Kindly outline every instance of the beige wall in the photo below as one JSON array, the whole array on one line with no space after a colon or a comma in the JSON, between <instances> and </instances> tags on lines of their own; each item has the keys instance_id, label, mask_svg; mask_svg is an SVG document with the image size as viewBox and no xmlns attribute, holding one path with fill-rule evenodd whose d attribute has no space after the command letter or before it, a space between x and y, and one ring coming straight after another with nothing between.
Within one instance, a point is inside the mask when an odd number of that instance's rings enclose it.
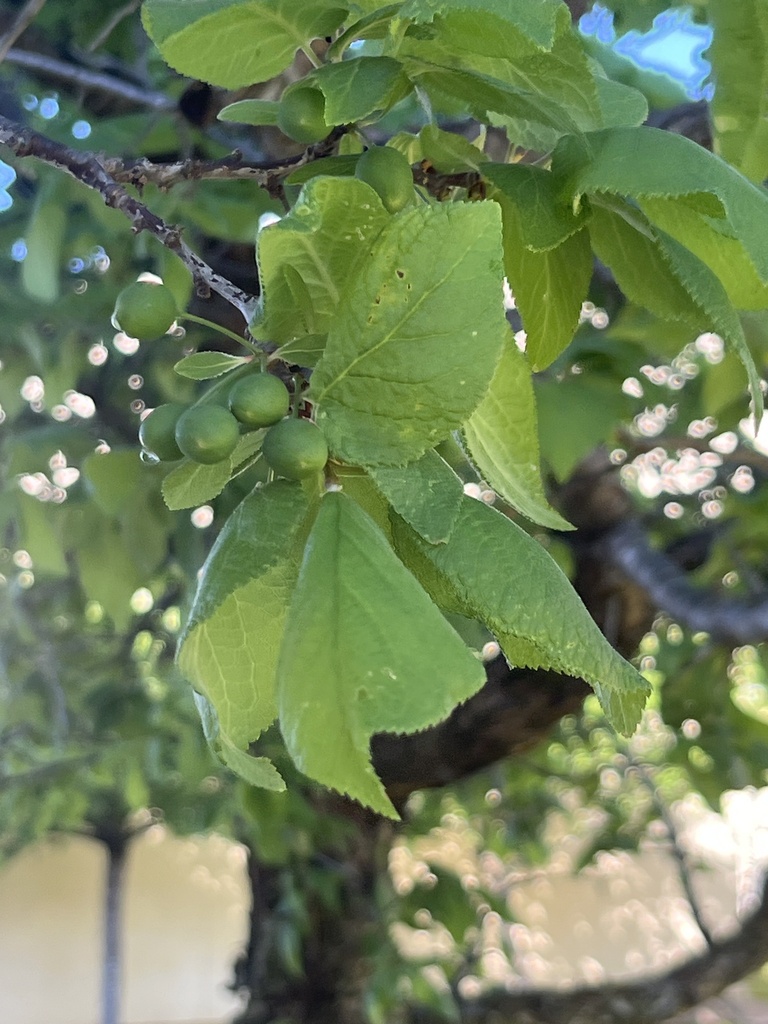
<instances>
[{"instance_id":1,"label":"beige wall","mask_svg":"<svg viewBox=\"0 0 768 1024\"><path fill-rule=\"evenodd\" d=\"M233 961L242 945L246 931L247 906L242 849L217 836L180 841L155 827L136 842L128 862L124 930L125 953L124 1024L211 1024L230 1020L240 1002L226 989ZM98 1017L101 935L101 911L105 859L99 846L84 838L41 845L22 853L0 871L0 1021L4 1024L96 1024Z\"/></svg>"},{"instance_id":2,"label":"beige wall","mask_svg":"<svg viewBox=\"0 0 768 1024\"><path fill-rule=\"evenodd\" d=\"M231 1019L240 1004L226 988L233 961L246 939L247 901L243 849L220 837L178 840L156 826L138 840L129 859L124 927L125 973L123 1024L223 1024ZM683 897L673 858L658 846L639 855L602 854L598 865L575 877L564 867L513 882L509 891L516 922L509 931L515 953L513 965L490 947L483 964L489 978L547 986L663 971L672 959L683 959L704 945ZM0 870L0 1024L97 1024L98 1014L104 858L98 845L83 839L44 844L23 853ZM708 922L719 935L735 928L736 916L768 858L768 789L755 793L734 794L723 818L691 807L685 811L684 845L708 867L696 872L695 882ZM479 865L470 842L465 849L461 832L433 836L453 869L472 874L478 870L509 884L510 880L503 863ZM421 953L419 932L400 930L404 948ZM411 873L417 854L400 849L405 861L394 873ZM768 1012L763 1005L755 1018L743 1013L742 1020L768 1021ZM577 837L563 836L561 850Z\"/></svg>"}]
</instances>

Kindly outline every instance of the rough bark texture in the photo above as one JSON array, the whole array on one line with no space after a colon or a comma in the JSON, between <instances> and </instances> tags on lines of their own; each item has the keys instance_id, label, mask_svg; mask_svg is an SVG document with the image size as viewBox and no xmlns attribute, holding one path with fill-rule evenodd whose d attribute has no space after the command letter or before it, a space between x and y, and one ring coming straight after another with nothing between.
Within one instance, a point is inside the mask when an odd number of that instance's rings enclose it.
<instances>
[{"instance_id":1,"label":"rough bark texture","mask_svg":"<svg viewBox=\"0 0 768 1024\"><path fill-rule=\"evenodd\" d=\"M236 967L235 987L242 987L250 993L247 1007L234 1024L267 1024L284 1020L296 1024L361 1024L365 1019L364 1000L371 969L371 951L382 928L376 892L386 874L386 854L392 839L393 825L356 807L346 809L356 816L358 826L351 848L345 849L341 860L339 850L316 850L311 859L278 866L262 865L252 850L249 855L248 868L252 899L249 942L245 954ZM286 896L294 885L301 893L304 915L300 938L292 950L285 941L286 915L290 913ZM322 898L308 876L324 870L335 877L334 899Z\"/></svg>"}]
</instances>

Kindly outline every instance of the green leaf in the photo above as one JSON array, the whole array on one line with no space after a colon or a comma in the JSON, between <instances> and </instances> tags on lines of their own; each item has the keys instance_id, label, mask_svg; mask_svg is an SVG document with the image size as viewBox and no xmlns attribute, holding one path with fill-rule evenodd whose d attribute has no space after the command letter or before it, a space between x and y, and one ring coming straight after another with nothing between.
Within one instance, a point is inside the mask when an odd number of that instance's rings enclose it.
<instances>
[{"instance_id":1,"label":"green leaf","mask_svg":"<svg viewBox=\"0 0 768 1024\"><path fill-rule=\"evenodd\" d=\"M554 138L578 131L578 125L567 109L560 104L536 92L531 92L486 74L470 70L444 66L422 58L404 58L404 65L411 80L429 94L433 92L459 102L466 111L482 122L487 122L492 114L544 126L554 130Z\"/></svg>"},{"instance_id":2,"label":"green leaf","mask_svg":"<svg viewBox=\"0 0 768 1024\"><path fill-rule=\"evenodd\" d=\"M586 210L574 211L571 204L564 200L557 192L558 181L550 172L541 168L519 164L509 164L487 163L482 166L482 174L508 199L516 206L520 215L520 228L523 245L534 252L555 248L582 229L587 223L589 218Z\"/></svg>"},{"instance_id":3,"label":"green leaf","mask_svg":"<svg viewBox=\"0 0 768 1024\"><path fill-rule=\"evenodd\" d=\"M506 345L488 393L463 427L464 437L473 461L482 475L504 500L534 522L554 530L570 530L572 526L550 506L545 495L540 472L535 400L529 365L510 337Z\"/></svg>"},{"instance_id":4,"label":"green leaf","mask_svg":"<svg viewBox=\"0 0 768 1024\"><path fill-rule=\"evenodd\" d=\"M677 197L700 213L725 220L753 264L761 281L768 282L768 194L750 182L719 158L682 136L650 127L628 127L603 130L561 140L553 156L553 172L559 180L560 194L577 209L585 193L607 193L640 199Z\"/></svg>"},{"instance_id":5,"label":"green leaf","mask_svg":"<svg viewBox=\"0 0 768 1024\"><path fill-rule=\"evenodd\" d=\"M597 75L595 82L601 115L602 127L609 128L627 126L640 126L648 116L648 104L644 95L635 88Z\"/></svg>"},{"instance_id":6,"label":"green leaf","mask_svg":"<svg viewBox=\"0 0 768 1024\"><path fill-rule=\"evenodd\" d=\"M640 203L641 209L655 225L674 238L701 259L715 274L724 286L733 305L738 309L753 310L768 308L768 285L760 281L755 268L741 244L721 221L701 214L685 204L675 200L658 198L645 200Z\"/></svg>"},{"instance_id":7,"label":"green leaf","mask_svg":"<svg viewBox=\"0 0 768 1024\"><path fill-rule=\"evenodd\" d=\"M21 267L21 280L24 290L29 297L47 305L54 302L59 298L61 277L64 269L62 250L67 226L69 205L68 196L68 183L59 179L45 179L38 193L25 231L26 255Z\"/></svg>"},{"instance_id":8,"label":"green leaf","mask_svg":"<svg viewBox=\"0 0 768 1024\"><path fill-rule=\"evenodd\" d=\"M70 571L61 537L56 527L56 520L51 518L51 506L27 495L19 495L18 499L19 525L21 529L21 547L28 552L32 560L35 573L61 577L69 577Z\"/></svg>"},{"instance_id":9,"label":"green leaf","mask_svg":"<svg viewBox=\"0 0 768 1024\"><path fill-rule=\"evenodd\" d=\"M442 17L457 13L470 14L476 27L473 42L477 41L479 53L484 32L493 39L497 19L515 29L538 48L547 50L553 45L558 19L564 7L559 0L539 0L535 3L511 3L507 0L407 0L400 12L400 16L420 23L431 22L438 15Z\"/></svg>"},{"instance_id":10,"label":"green leaf","mask_svg":"<svg viewBox=\"0 0 768 1024\"><path fill-rule=\"evenodd\" d=\"M359 153L327 157L312 161L292 172L284 181L289 185L301 185L313 178L324 175L331 176L353 176L359 157Z\"/></svg>"},{"instance_id":11,"label":"green leaf","mask_svg":"<svg viewBox=\"0 0 768 1024\"><path fill-rule=\"evenodd\" d=\"M604 124L593 67L572 27L567 10L559 4L556 31L546 49L542 50L505 18L490 13L479 17L471 10L458 10L435 20L430 39L418 40L408 36L400 52L402 59L421 59L427 64L471 76L463 85L464 96L456 94L455 85L431 79L433 86L471 104L470 108L477 117L483 107L498 115L507 127L510 139L520 145L530 145L530 134L549 136L551 148L563 132L598 129ZM501 92L494 98L492 88Z\"/></svg>"},{"instance_id":12,"label":"green leaf","mask_svg":"<svg viewBox=\"0 0 768 1024\"><path fill-rule=\"evenodd\" d=\"M281 729L289 752L302 772L390 817L397 815L370 763L369 737L378 732L414 732L437 722L481 687L486 677L482 665L469 651L413 577L398 560L383 535L353 501L338 491L325 495L309 539L287 622L278 672Z\"/></svg>"},{"instance_id":13,"label":"green leaf","mask_svg":"<svg viewBox=\"0 0 768 1024\"><path fill-rule=\"evenodd\" d=\"M297 51L315 38L332 34L344 20L348 7L333 0L246 0L144 0L142 15L144 27L168 64L182 74L225 88L234 89L273 78L288 67Z\"/></svg>"},{"instance_id":14,"label":"green leaf","mask_svg":"<svg viewBox=\"0 0 768 1024\"><path fill-rule=\"evenodd\" d=\"M597 444L613 444L616 440L617 425L630 418L633 412L632 402L621 390L621 381L589 373L577 376L567 375L562 381L553 378L536 381L535 393L539 414L539 431L542 456L558 481L565 481L579 462L591 452Z\"/></svg>"},{"instance_id":15,"label":"green leaf","mask_svg":"<svg viewBox=\"0 0 768 1024\"><path fill-rule=\"evenodd\" d=\"M259 126L268 125L276 125L279 106L279 101L253 99L244 99L227 105L220 110L216 118L221 121Z\"/></svg>"},{"instance_id":16,"label":"green leaf","mask_svg":"<svg viewBox=\"0 0 768 1024\"><path fill-rule=\"evenodd\" d=\"M275 792L283 792L287 788L284 781L275 767L267 757L256 757L236 747L227 737L222 735L219 739L218 752L223 762L239 776L252 785Z\"/></svg>"},{"instance_id":17,"label":"green leaf","mask_svg":"<svg viewBox=\"0 0 768 1024\"><path fill-rule=\"evenodd\" d=\"M700 259L667 234L652 227L641 212L628 204L615 200L610 208L594 205L590 228L592 244L599 258L609 266L626 297L664 318L685 320L697 331L715 330L732 346L746 368L756 410L762 410L762 399L757 372L746 342L741 324L719 279Z\"/></svg>"},{"instance_id":18,"label":"green leaf","mask_svg":"<svg viewBox=\"0 0 768 1024\"><path fill-rule=\"evenodd\" d=\"M222 530L203 568L187 624L178 646L177 661L182 672L214 707L222 731L236 747L244 748L272 723L276 715L275 678L285 616L298 571L301 535L309 512L308 502L300 485L279 480L266 486L259 485L236 509Z\"/></svg>"},{"instance_id":19,"label":"green leaf","mask_svg":"<svg viewBox=\"0 0 768 1024\"><path fill-rule=\"evenodd\" d=\"M427 158L439 173L450 174L473 170L478 171L487 163L487 158L483 151L463 136L452 132L441 130L435 124L429 123L419 133L420 153L411 162Z\"/></svg>"},{"instance_id":20,"label":"green leaf","mask_svg":"<svg viewBox=\"0 0 768 1024\"><path fill-rule=\"evenodd\" d=\"M587 295L593 269L593 258L586 229L570 230L580 222L556 204L551 189L552 175L534 168L519 168L534 173L508 176L499 169L491 173L491 180L498 179L505 185L505 192L492 191L491 195L501 206L503 218L505 271L527 334L526 350L534 371L542 370L557 358L571 342L579 324L582 305ZM526 245L534 238L537 247L532 251ZM561 240L548 244L559 236Z\"/></svg>"},{"instance_id":21,"label":"green leaf","mask_svg":"<svg viewBox=\"0 0 768 1024\"><path fill-rule=\"evenodd\" d=\"M445 589L452 590L464 614L484 622L495 634L512 665L548 668L584 679L592 685L611 723L621 732L631 733L637 724L650 689L644 678L609 645L556 563L536 541L500 512L466 496L455 527L446 545L428 545L401 523L394 532L398 543L415 549L435 567Z\"/></svg>"},{"instance_id":22,"label":"green leaf","mask_svg":"<svg viewBox=\"0 0 768 1024\"><path fill-rule=\"evenodd\" d=\"M369 470L370 475L378 488L398 514L424 538L431 543L444 543L448 538L458 515L463 492L463 483L449 466L434 450L429 450L418 460L403 467L376 467Z\"/></svg>"},{"instance_id":23,"label":"green leaf","mask_svg":"<svg viewBox=\"0 0 768 1024\"><path fill-rule=\"evenodd\" d=\"M270 360L279 359L289 364L302 366L311 368L315 366L323 354L327 341L327 335L308 334L300 337L283 345L270 356Z\"/></svg>"},{"instance_id":24,"label":"green leaf","mask_svg":"<svg viewBox=\"0 0 768 1024\"><path fill-rule=\"evenodd\" d=\"M747 343L741 321L733 308L721 283L712 271L697 257L673 238L659 231L658 236L664 256L683 285L707 316L714 329L731 347L742 363L747 373L755 423L759 423L764 411L764 403L760 376Z\"/></svg>"},{"instance_id":25,"label":"green leaf","mask_svg":"<svg viewBox=\"0 0 768 1024\"><path fill-rule=\"evenodd\" d=\"M210 501L221 493L235 471L256 454L262 443L265 431L255 430L247 433L241 437L232 455L220 462L205 465L186 459L165 477L162 484L162 494L167 507L173 511L195 507Z\"/></svg>"},{"instance_id":26,"label":"green leaf","mask_svg":"<svg viewBox=\"0 0 768 1024\"><path fill-rule=\"evenodd\" d=\"M263 299L263 318L255 327L256 337L283 344L304 334L326 334L335 320L341 296L361 259L368 253L373 242L391 219L375 192L366 184L353 178L319 177L307 182L290 214L260 232L258 240L258 260Z\"/></svg>"},{"instance_id":27,"label":"green leaf","mask_svg":"<svg viewBox=\"0 0 768 1024\"><path fill-rule=\"evenodd\" d=\"M311 73L306 79L307 83L316 85L322 92L325 98L325 117L328 124L346 124L364 119L387 110L411 91L412 86L404 72L400 62L390 57L361 56L337 63L327 64Z\"/></svg>"},{"instance_id":28,"label":"green leaf","mask_svg":"<svg viewBox=\"0 0 768 1024\"><path fill-rule=\"evenodd\" d=\"M715 130L715 151L754 182L761 183L768 177L768 3L764 0L710 0L707 10L709 21L713 29L713 38L707 52L716 86L711 105L713 126Z\"/></svg>"},{"instance_id":29,"label":"green leaf","mask_svg":"<svg viewBox=\"0 0 768 1024\"><path fill-rule=\"evenodd\" d=\"M490 382L507 328L501 299L500 214L496 203L454 203L410 209L391 219L347 290L330 329L325 354L316 367L310 391L332 453L341 460L361 465L401 465L414 460L460 425L478 404Z\"/></svg>"},{"instance_id":30,"label":"green leaf","mask_svg":"<svg viewBox=\"0 0 768 1024\"><path fill-rule=\"evenodd\" d=\"M96 504L106 513L111 516L116 516L132 502L137 492L141 491L146 475L147 467L142 464L136 448L119 448L115 447L105 454L92 453L83 460L81 468L86 485L90 491Z\"/></svg>"},{"instance_id":31,"label":"green leaf","mask_svg":"<svg viewBox=\"0 0 768 1024\"><path fill-rule=\"evenodd\" d=\"M77 561L81 585L88 600L98 601L120 631L126 628L133 614L130 607L130 599L136 589L148 582L139 571L133 551L127 548L118 524L92 506L82 516L78 524L81 539L73 545Z\"/></svg>"},{"instance_id":32,"label":"green leaf","mask_svg":"<svg viewBox=\"0 0 768 1024\"><path fill-rule=\"evenodd\" d=\"M177 362L174 366L174 370L181 376L194 380L206 380L221 376L234 369L251 361L251 357L239 357L220 352L199 352L190 355Z\"/></svg>"}]
</instances>

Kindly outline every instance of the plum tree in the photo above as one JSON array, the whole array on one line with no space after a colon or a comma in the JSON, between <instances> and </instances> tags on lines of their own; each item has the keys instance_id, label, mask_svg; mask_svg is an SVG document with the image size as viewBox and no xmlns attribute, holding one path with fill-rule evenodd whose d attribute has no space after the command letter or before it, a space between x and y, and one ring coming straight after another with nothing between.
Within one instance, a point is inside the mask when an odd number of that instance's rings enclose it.
<instances>
[{"instance_id":1,"label":"plum tree","mask_svg":"<svg viewBox=\"0 0 768 1024\"><path fill-rule=\"evenodd\" d=\"M675 98L583 38L575 23L583 2L366 4L144 0L140 19L134 5L73 0L66 23L50 3L22 37L16 18L3 36L5 79L0 139L17 178L0 195L0 292L4 305L0 427L7 487L0 518L0 601L13 594L23 614L0 615L3 645L21 653L7 668L14 719L0 725L0 805L14 850L48 828L79 828L96 810L51 786L39 813L7 793L44 778L66 751L100 765L107 735L131 796L115 804L119 819L172 802L191 734L184 714L174 736L157 708L181 675L190 685L209 747L240 796L231 814L251 848L252 936L241 978L259 1022L524 1018L532 1021L641 1019L651 1024L763 962L768 894L726 949L703 927L705 954L662 978L572 993L515 991L483 977L490 935L502 935L494 956L520 969L505 895L483 872L492 863L505 878L549 857L552 816L581 833L583 856L647 841L666 804L697 794L715 807L726 789L765 784L765 458L752 439L762 415L768 329L768 151L764 97L748 85L766 80L765 19L757 3L697 2L696 17L710 26L716 91L711 102L648 111ZM394 816L410 818L397 839L421 858L417 834L472 827L481 867L465 885L440 864L419 865L411 893L393 892L382 868ZM439 984L392 944L393 925L426 926L452 937ZM618 31L649 26L667 3L614 0ZM127 650L139 668L127 699L114 666ZM90 683L110 664L94 725ZM140 460L138 441L162 460ZM146 271L166 284L134 281Z\"/></svg>"}]
</instances>

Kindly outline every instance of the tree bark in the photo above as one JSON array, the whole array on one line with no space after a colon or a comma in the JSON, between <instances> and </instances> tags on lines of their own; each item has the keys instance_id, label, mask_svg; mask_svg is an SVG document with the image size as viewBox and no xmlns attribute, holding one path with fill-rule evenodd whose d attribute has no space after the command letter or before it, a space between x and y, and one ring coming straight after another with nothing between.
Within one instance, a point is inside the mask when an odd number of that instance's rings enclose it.
<instances>
[{"instance_id":1,"label":"tree bark","mask_svg":"<svg viewBox=\"0 0 768 1024\"><path fill-rule=\"evenodd\" d=\"M384 939L384 925L380 916L377 890L387 878L386 858L393 832L393 824L340 799L335 810L355 819L355 827L343 849L336 843L320 846L305 858L295 856L283 865L264 864L253 849L249 850L248 871L251 892L250 931L247 949L235 967L234 988L247 992L248 1004L233 1024L268 1024L279 1021L294 1024L359 1024L366 1019L364 1001L371 970L370 952L378 934ZM334 813L332 797L321 796L317 812L321 819ZM329 827L338 833L338 825Z\"/></svg>"},{"instance_id":2,"label":"tree bark","mask_svg":"<svg viewBox=\"0 0 768 1024\"><path fill-rule=\"evenodd\" d=\"M107 870L105 884L102 980L101 1002L101 1024L119 1024L120 1016L122 966L122 909L124 877L130 836L121 832L107 838L101 837L107 854Z\"/></svg>"}]
</instances>

